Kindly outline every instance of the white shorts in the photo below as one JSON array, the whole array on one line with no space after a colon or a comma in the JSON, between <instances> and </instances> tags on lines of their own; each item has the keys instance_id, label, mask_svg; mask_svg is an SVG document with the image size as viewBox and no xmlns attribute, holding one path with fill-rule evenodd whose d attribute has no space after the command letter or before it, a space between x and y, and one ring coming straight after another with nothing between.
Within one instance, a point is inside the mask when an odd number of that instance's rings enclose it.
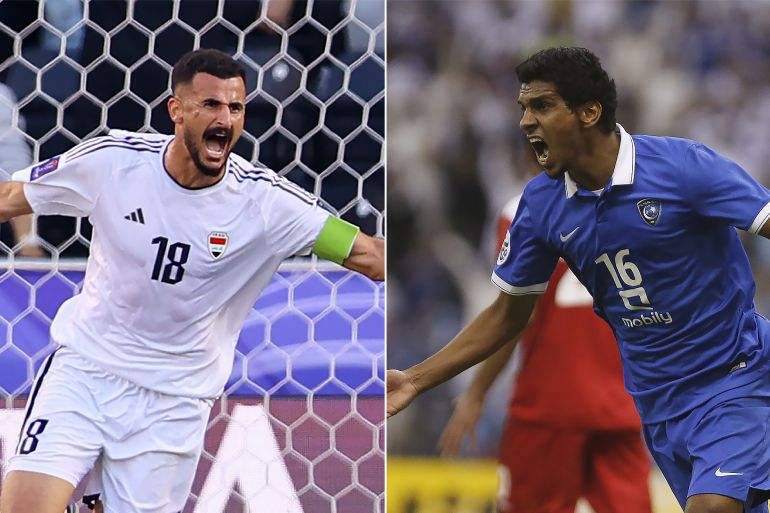
<instances>
[{"instance_id":1,"label":"white shorts","mask_svg":"<svg viewBox=\"0 0 770 513\"><path fill-rule=\"evenodd\" d=\"M25 417L15 455L9 461L7 471L19 470L43 473L63 479L76 486L100 458L102 469L100 477L102 488L101 498L107 513L139 512L144 513L175 513L183 509L190 490L202 447L209 414L213 401L166 395L143 388L100 369L70 349L63 346L49 357L41 367L28 400Z\"/></svg>"}]
</instances>

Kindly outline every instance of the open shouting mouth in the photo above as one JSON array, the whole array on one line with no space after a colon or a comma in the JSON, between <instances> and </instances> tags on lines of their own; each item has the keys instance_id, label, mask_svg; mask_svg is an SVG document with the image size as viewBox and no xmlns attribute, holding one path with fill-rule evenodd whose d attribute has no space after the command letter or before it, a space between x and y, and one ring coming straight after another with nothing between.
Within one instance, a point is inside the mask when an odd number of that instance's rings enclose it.
<instances>
[{"instance_id":1,"label":"open shouting mouth","mask_svg":"<svg viewBox=\"0 0 770 513\"><path fill-rule=\"evenodd\" d=\"M549 155L549 148L547 144L541 137L535 136L529 136L528 139L537 157L538 163L540 166L545 167L547 163Z\"/></svg>"},{"instance_id":2,"label":"open shouting mouth","mask_svg":"<svg viewBox=\"0 0 770 513\"><path fill-rule=\"evenodd\" d=\"M232 132L233 131L221 128L216 128L205 131L204 135L204 144L206 151L208 157L213 160L220 160L227 155L227 151L232 137Z\"/></svg>"}]
</instances>

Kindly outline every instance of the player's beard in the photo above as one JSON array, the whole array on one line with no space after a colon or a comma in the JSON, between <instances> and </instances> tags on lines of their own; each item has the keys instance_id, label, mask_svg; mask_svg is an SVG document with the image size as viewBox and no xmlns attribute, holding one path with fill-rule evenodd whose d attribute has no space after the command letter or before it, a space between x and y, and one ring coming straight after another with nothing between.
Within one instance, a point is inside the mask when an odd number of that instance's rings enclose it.
<instances>
[{"instance_id":1,"label":"player's beard","mask_svg":"<svg viewBox=\"0 0 770 513\"><path fill-rule=\"evenodd\" d=\"M200 172L206 176L211 177L215 177L219 175L224 166L216 167L210 167L205 165L201 157L201 147L192 132L188 130L185 130L183 139L186 148L192 160ZM225 157L225 162L226 162L229 152Z\"/></svg>"}]
</instances>

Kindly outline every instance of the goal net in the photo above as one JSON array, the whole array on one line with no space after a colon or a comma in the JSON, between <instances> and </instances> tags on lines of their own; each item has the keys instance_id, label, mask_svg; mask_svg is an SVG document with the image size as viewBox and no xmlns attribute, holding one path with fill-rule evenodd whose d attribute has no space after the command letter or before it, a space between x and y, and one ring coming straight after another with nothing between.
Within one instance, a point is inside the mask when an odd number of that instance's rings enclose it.
<instances>
[{"instance_id":1,"label":"goal net","mask_svg":"<svg viewBox=\"0 0 770 513\"><path fill-rule=\"evenodd\" d=\"M262 2L137 0L98 2L59 0L52 2L0 2L0 163L3 177L24 165L60 154L80 142L113 128L170 134L171 125L165 112L171 66L183 53L197 47L215 47L231 54L246 67L249 92L244 136L234 150L251 161L272 168L323 199L328 208L374 235L383 235L384 189L383 146L384 120L383 0L297 0ZM226 393L213 407L203 454L185 512L384 512L384 286L331 264L305 259L286 262L253 308L242 331ZM3 228L0 250L0 468L15 449L26 398L39 365L54 348L47 330L57 309L82 284L91 231L86 219L42 217Z\"/></svg>"}]
</instances>

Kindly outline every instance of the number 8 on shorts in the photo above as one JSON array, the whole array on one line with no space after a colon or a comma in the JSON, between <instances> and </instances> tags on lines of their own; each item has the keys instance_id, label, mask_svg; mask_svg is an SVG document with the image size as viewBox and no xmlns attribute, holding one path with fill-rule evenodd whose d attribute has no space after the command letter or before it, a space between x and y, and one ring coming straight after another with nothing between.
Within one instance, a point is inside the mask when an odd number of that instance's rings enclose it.
<instances>
[{"instance_id":1,"label":"number 8 on shorts","mask_svg":"<svg viewBox=\"0 0 770 513\"><path fill-rule=\"evenodd\" d=\"M21 442L19 449L19 454L28 454L35 451L39 442L38 435L42 434L48 424L48 420L44 419L37 419L28 425L24 438Z\"/></svg>"}]
</instances>

